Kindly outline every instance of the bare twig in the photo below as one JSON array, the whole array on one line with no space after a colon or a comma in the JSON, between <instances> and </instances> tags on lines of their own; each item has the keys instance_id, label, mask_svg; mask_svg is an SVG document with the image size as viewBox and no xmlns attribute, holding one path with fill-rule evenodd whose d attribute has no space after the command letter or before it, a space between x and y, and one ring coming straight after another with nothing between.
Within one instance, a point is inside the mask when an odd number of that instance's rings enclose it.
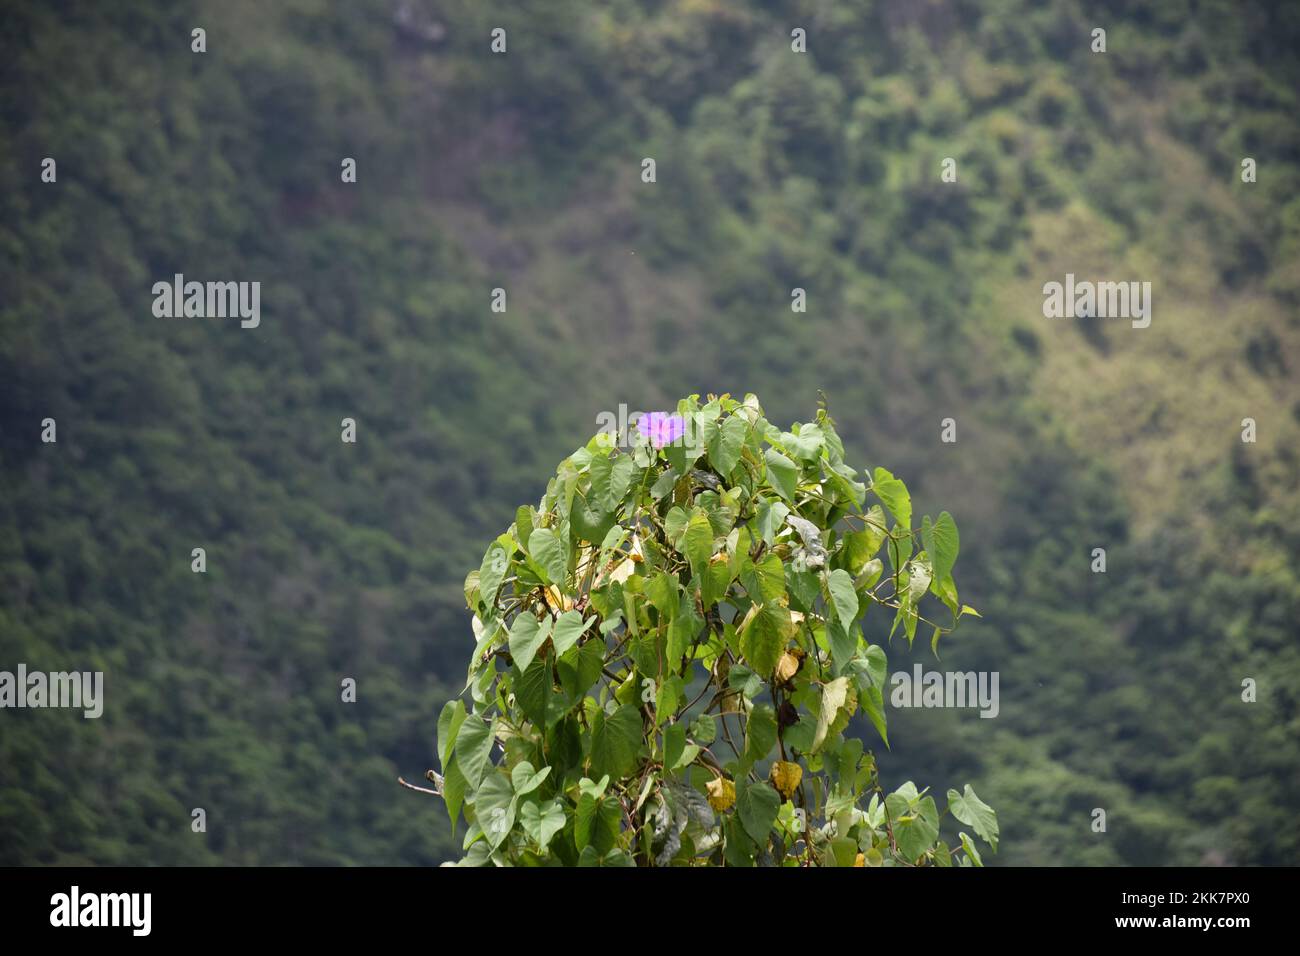
<instances>
[{"instance_id":1,"label":"bare twig","mask_svg":"<svg viewBox=\"0 0 1300 956\"><path fill-rule=\"evenodd\" d=\"M443 797L442 792L438 790L417 786L409 783L399 776L398 783L404 787L419 792L440 797Z\"/></svg>"}]
</instances>

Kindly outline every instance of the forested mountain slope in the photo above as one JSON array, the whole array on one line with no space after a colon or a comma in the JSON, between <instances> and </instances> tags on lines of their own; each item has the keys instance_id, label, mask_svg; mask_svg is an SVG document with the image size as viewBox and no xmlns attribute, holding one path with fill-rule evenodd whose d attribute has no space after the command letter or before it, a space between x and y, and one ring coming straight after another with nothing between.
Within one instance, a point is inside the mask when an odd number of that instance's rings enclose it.
<instances>
[{"instance_id":1,"label":"forested mountain slope","mask_svg":"<svg viewBox=\"0 0 1300 956\"><path fill-rule=\"evenodd\" d=\"M1001 864L1295 863L1300 856L1300 578L1300 394L1299 14L1294 4L1182 2L577 2L237 0L163 3L3 3L0 84L0 665L105 671L105 716L30 710L0 712L0 863L433 863L455 852L443 807L394 784L433 765L436 709L461 686L471 639L460 582L492 538L609 410L661 408L687 392L757 392L773 421L807 419L823 390L853 459L905 476L921 510L942 503L962 527L963 597L984 612L942 648L890 646L890 666L1000 671L1002 712L897 711L880 768L889 781L970 779L1002 820ZM1065 276L1153 283L1153 323L1044 318L1042 286ZM262 320L154 317L151 287L174 276L261 282ZM507 30L508 52L490 52L492 28ZM208 833L190 832L194 807L207 810ZM1090 571L1094 547L1107 548L1107 573ZM1240 701L1245 677L1258 681L1258 703ZM793 28L806 29L808 53L791 52ZM206 549L207 574L190 571L194 547ZM1241 182L1242 158L1257 160L1257 182ZM58 442L41 442L42 419L56 419ZM57 182L41 182L43 158L57 159ZM1107 52L1091 51L1093 28L1107 29ZM357 443L339 441L346 417L357 421ZM1107 833L1089 827L1095 807L1107 809ZM807 290L807 312L791 311L793 288ZM193 28L206 30L206 53L191 52Z\"/></svg>"}]
</instances>

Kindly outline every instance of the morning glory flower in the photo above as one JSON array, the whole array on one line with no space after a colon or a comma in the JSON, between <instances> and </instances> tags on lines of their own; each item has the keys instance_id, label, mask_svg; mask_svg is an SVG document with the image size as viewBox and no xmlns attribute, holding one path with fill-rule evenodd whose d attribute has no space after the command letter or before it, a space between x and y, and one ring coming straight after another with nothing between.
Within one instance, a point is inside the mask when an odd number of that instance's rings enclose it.
<instances>
[{"instance_id":1,"label":"morning glory flower","mask_svg":"<svg viewBox=\"0 0 1300 956\"><path fill-rule=\"evenodd\" d=\"M648 438L654 448L659 449L681 438L685 430L685 423L681 415L664 412L651 412L642 416L637 423L637 428L640 434Z\"/></svg>"}]
</instances>

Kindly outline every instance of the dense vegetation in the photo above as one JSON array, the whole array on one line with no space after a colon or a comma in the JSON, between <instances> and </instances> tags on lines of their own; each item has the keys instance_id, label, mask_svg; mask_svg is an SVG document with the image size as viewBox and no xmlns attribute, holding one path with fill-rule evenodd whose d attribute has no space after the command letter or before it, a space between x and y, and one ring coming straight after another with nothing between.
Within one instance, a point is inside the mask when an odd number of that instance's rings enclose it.
<instances>
[{"instance_id":1,"label":"dense vegetation","mask_svg":"<svg viewBox=\"0 0 1300 956\"><path fill-rule=\"evenodd\" d=\"M967 827L997 850L997 816L970 787L948 791L942 815L934 796L910 781L886 794L872 750L844 731L860 708L887 742L887 653L862 635L864 617L889 615L910 646L920 625L935 648L974 609L960 603L953 572L961 541L951 514L914 519L907 485L882 467L864 475L845 461L843 444L828 413L784 431L766 419L753 394L740 401L728 395L682 399L674 411L640 415L631 429L602 431L561 463L537 509L524 504L464 582L476 640L466 679L472 710L459 698L447 702L439 719L438 750L443 774L429 773L455 824L463 812L467 825L464 865L844 866L983 865L974 837L959 829L941 837L941 824Z\"/></svg>"},{"instance_id":2,"label":"dense vegetation","mask_svg":"<svg viewBox=\"0 0 1300 956\"><path fill-rule=\"evenodd\" d=\"M434 718L461 685L472 641L463 574L602 411L666 408L682 393L760 393L772 421L799 420L825 390L849 459L888 466L908 483L919 514L943 506L962 519L963 598L984 613L940 647L943 668L1000 670L1002 712L894 711L881 785L969 780L1002 818L998 863L1293 863L1300 858L1300 499L1297 306L1300 302L1300 21L1294 4L1207 2L812 2L375 0L2 3L0 76L0 668L103 669L107 699L101 720L62 711L0 711L0 863L431 863L459 855L442 807L393 783L435 766ZM1154 282L1152 327L1043 318L1041 286L1066 274ZM153 317L151 284L179 272L193 279L262 282L262 323ZM933 659L924 639L909 652L894 638L890 669ZM508 53L489 52L495 26L508 30ZM807 29L808 53L790 51L792 27ZM1258 181L1241 182L1241 158L1258 160ZM357 443L339 441L342 418L357 420ZM1107 573L1090 571L1094 547L1108 549ZM208 811L207 833L190 831L193 807ZM42 158L57 159L57 183L41 182ZM1095 26L1108 29L1107 53L1090 50ZM206 548L207 573L191 572L192 548ZM57 420L57 444L40 442L45 417ZM193 28L206 29L207 53L190 52ZM340 180L343 158L357 159L357 183ZM957 183L940 181L943 158L957 160ZM1258 681L1258 703L1241 702L1245 677ZM956 419L957 442L940 441L942 418ZM1239 439L1245 417L1258 421L1257 443ZM807 290L807 312L791 311L794 287ZM1107 810L1107 833L1090 829L1095 807ZM507 311L491 311L493 288L507 290ZM656 183L641 181L643 158L656 159Z\"/></svg>"}]
</instances>

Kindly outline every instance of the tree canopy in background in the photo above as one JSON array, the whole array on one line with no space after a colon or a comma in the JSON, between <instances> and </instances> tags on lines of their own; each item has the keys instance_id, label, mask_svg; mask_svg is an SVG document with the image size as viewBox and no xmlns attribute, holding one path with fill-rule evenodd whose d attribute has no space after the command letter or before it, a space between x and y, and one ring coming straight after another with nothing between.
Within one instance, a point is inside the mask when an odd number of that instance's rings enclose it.
<instances>
[{"instance_id":1,"label":"tree canopy in background","mask_svg":"<svg viewBox=\"0 0 1300 956\"><path fill-rule=\"evenodd\" d=\"M0 665L105 671L105 716L29 710L0 713L0 863L433 863L459 855L442 808L394 784L435 764L435 714L461 686L473 639L461 582L518 503L541 497L538 478L609 410L666 408L682 393L761 393L772 420L795 421L825 391L848 457L905 478L917 511L961 516L963 598L984 613L939 647L944 668L1000 670L1002 712L896 711L879 765L882 785L969 780L1002 819L998 864L1294 863L1300 856L1299 411L1294 384L1300 356L1300 129L1296 126L1300 19L1290 3L1120 2L665 2L326 0L4 4L0 44ZM1068 274L1154 283L1152 327L1043 318L1041 287ZM261 282L262 323L153 317L151 285L174 276ZM928 640L907 652L894 637L890 667L931 660ZM508 53L490 53L492 28L507 30ZM339 442L342 418L356 419L357 443ZM792 28L807 30L808 53L790 51ZM57 159L57 183L40 181L43 158ZM57 420L57 444L40 442L44 418ZM1257 182L1241 182L1242 158L1258 161ZM1097 26L1109 31L1106 54L1089 49ZM1089 569L1095 547L1108 550L1106 574ZM191 572L192 548L206 549L207 573ZM207 810L207 833L190 831L194 807ZM1240 441L1245 417L1258 422L1258 442ZM193 28L206 30L207 53L191 52ZM956 420L957 442L940 441L942 419ZM791 289L806 290L807 312L791 311ZM1258 702L1241 702L1244 678L1257 681ZM1090 829L1094 808L1107 810L1107 833ZM356 703L340 701L343 679L356 679ZM957 182L939 180L944 158L956 160Z\"/></svg>"}]
</instances>

